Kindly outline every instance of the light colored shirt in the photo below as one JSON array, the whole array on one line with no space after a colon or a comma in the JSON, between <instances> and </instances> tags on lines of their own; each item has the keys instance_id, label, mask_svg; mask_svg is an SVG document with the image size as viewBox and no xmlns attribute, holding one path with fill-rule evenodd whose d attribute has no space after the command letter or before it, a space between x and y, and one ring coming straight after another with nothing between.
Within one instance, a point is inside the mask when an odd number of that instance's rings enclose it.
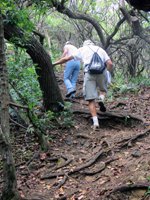
<instances>
[{"instance_id":1,"label":"light colored shirt","mask_svg":"<svg viewBox=\"0 0 150 200\"><path fill-rule=\"evenodd\" d=\"M101 47L93 45L88 45L84 46L78 49L76 53L75 53L71 55L75 58L73 59L80 60L84 63L83 64L84 68L87 64L89 64L91 60L94 53L95 52L97 52L101 58L104 63L106 63L106 61L110 59L110 58L106 52L106 51L101 48ZM87 71L85 67L84 71Z\"/></svg>"},{"instance_id":2,"label":"light colored shirt","mask_svg":"<svg viewBox=\"0 0 150 200\"><path fill-rule=\"evenodd\" d=\"M68 44L64 46L64 50L66 53L65 57L66 56L70 56L76 54L77 54L77 50L78 50L76 47L70 44Z\"/></svg>"}]
</instances>

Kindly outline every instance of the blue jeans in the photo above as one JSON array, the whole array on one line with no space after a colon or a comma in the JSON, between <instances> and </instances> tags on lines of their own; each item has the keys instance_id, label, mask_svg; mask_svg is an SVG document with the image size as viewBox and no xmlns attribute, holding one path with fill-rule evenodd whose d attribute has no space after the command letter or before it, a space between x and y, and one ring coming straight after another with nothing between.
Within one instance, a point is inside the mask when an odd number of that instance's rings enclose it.
<instances>
[{"instance_id":1,"label":"blue jeans","mask_svg":"<svg viewBox=\"0 0 150 200\"><path fill-rule=\"evenodd\" d=\"M67 93L69 93L75 90L76 90L76 84L77 82L78 76L80 69L80 61L71 60L67 62L65 67L64 76L64 81L67 91Z\"/></svg>"}]
</instances>

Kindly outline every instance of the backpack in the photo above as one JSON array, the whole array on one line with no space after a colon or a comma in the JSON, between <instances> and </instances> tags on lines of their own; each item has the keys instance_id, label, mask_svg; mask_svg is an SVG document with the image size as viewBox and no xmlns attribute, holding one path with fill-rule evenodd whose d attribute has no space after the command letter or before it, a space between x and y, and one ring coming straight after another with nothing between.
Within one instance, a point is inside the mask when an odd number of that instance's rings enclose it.
<instances>
[{"instance_id":1,"label":"backpack","mask_svg":"<svg viewBox=\"0 0 150 200\"><path fill-rule=\"evenodd\" d=\"M98 50L95 52L89 47L94 53L90 62L88 65L88 72L91 74L102 74L106 67L104 63L101 58L97 52L98 52Z\"/></svg>"}]
</instances>

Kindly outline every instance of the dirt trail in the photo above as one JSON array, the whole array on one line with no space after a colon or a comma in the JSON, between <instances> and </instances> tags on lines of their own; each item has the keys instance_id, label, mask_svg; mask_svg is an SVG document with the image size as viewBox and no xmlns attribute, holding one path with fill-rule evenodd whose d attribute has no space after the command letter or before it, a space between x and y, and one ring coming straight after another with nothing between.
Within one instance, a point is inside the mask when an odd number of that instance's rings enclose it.
<instances>
[{"instance_id":1,"label":"dirt trail","mask_svg":"<svg viewBox=\"0 0 150 200\"><path fill-rule=\"evenodd\" d=\"M91 121L90 116L86 102L81 98L75 99L71 108L73 112L74 127L69 129L56 129L48 133L53 139L50 143L50 148L48 154L38 152L38 144L32 144L33 140L32 135L28 136L29 146L22 146L22 141L16 141L17 149L25 149L24 153L28 154L27 149L34 151L34 156L30 163L28 158L24 165L17 166L18 186L19 190L22 196L26 196L31 199L42 200L93 200L139 200L150 199L150 195L145 195L146 192L150 193L147 186L150 186L150 147L149 143L150 139L150 88L142 86L137 94L129 93L125 94L123 100L122 95L118 95L113 102L106 102L107 112L103 114L99 112L100 130L94 132L91 128ZM77 96L80 97L82 92L82 79L79 79ZM65 90L63 81L59 81L63 95L65 95ZM21 134L16 137L20 138ZM30 139L32 146L30 147Z\"/></svg>"}]
</instances>

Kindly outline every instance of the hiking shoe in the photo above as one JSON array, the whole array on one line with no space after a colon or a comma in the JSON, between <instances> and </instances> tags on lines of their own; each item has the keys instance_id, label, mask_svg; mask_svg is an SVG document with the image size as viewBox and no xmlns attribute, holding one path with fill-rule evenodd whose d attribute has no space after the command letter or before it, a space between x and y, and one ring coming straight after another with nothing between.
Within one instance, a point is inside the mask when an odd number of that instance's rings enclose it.
<instances>
[{"instance_id":1,"label":"hiking shoe","mask_svg":"<svg viewBox=\"0 0 150 200\"><path fill-rule=\"evenodd\" d=\"M75 90L72 91L67 93L66 96L68 98L77 91Z\"/></svg>"},{"instance_id":2,"label":"hiking shoe","mask_svg":"<svg viewBox=\"0 0 150 200\"><path fill-rule=\"evenodd\" d=\"M102 101L98 102L98 103L100 107L100 111L102 112L106 112L106 108L103 102Z\"/></svg>"},{"instance_id":3,"label":"hiking shoe","mask_svg":"<svg viewBox=\"0 0 150 200\"><path fill-rule=\"evenodd\" d=\"M72 93L69 98L72 99L76 98L75 97L75 93Z\"/></svg>"},{"instance_id":4,"label":"hiking shoe","mask_svg":"<svg viewBox=\"0 0 150 200\"><path fill-rule=\"evenodd\" d=\"M99 125L92 125L91 127L94 131L98 131L99 129Z\"/></svg>"}]
</instances>

